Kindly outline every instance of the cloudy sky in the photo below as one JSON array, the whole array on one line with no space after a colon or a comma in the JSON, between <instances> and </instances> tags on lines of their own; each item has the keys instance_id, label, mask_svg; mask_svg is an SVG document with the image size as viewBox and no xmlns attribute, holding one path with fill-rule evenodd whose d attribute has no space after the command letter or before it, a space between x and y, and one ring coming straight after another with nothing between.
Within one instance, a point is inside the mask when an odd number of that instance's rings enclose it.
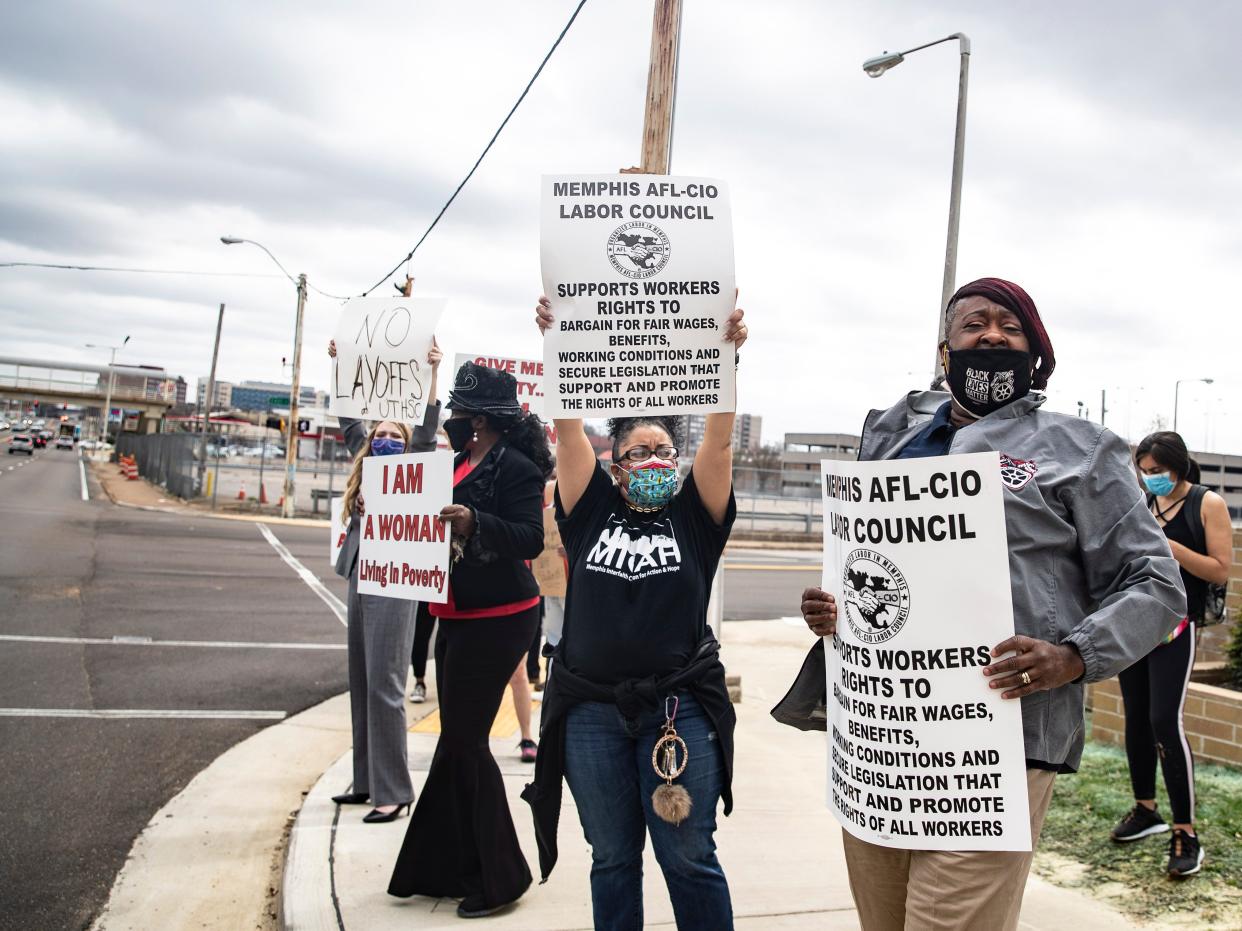
<instances>
[{"instance_id":1,"label":"cloudy sky","mask_svg":"<svg viewBox=\"0 0 1242 931\"><path fill-rule=\"evenodd\" d=\"M1135 439L1172 414L1175 380L1211 376L1215 384L1183 384L1180 426L1192 447L1241 453L1242 75L1233 65L1242 7L1224 0L1179 5L1157 2L776 2L686 0L673 172L726 179L732 189L738 279L753 335L739 375L740 409L764 415L764 440L795 430L856 431L868 407L887 405L931 376L943 259L958 63L955 43L920 51L877 81L861 72L864 58L963 31L973 43L958 281L991 274L1023 282L1039 305L1058 351L1049 404L1072 414L1082 401L1098 421L1101 390L1107 390L1108 425ZM295 291L259 249L219 244L222 233L258 240L328 294L359 294L404 256L478 154L576 5L574 0L526 2L195 3L57 1L9 6L0 38L0 262L50 262L235 273L228 276L91 273L0 267L0 344L7 355L91 361L102 357L82 344L131 342L117 361L161 365L193 382L208 371L217 304L227 303L219 377L282 380L281 357L291 354ZM652 4L591 1L474 179L414 259L417 293L450 298L440 340L449 351L539 355L531 308L538 293L539 175L612 171L638 162ZM307 322L303 382L326 388L329 369L324 352L340 303L312 293Z\"/></svg>"}]
</instances>

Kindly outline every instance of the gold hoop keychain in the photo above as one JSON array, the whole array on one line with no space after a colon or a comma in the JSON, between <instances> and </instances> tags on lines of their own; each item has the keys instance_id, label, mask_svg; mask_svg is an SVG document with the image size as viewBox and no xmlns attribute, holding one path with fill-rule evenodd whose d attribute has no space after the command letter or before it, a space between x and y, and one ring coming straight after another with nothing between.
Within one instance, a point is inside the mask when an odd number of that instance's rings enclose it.
<instances>
[{"instance_id":1,"label":"gold hoop keychain","mask_svg":"<svg viewBox=\"0 0 1242 931\"><path fill-rule=\"evenodd\" d=\"M653 810L661 819L673 824L679 824L689 816L693 804L686 787L672 784L685 770L689 759L688 748L684 740L677 734L674 723L679 703L677 696L669 696L665 701L666 721L663 727L663 735L657 740L652 752L652 764L656 774L665 782L653 791L652 802ZM670 698L673 703L671 714L669 710ZM677 755L680 748L680 761Z\"/></svg>"}]
</instances>

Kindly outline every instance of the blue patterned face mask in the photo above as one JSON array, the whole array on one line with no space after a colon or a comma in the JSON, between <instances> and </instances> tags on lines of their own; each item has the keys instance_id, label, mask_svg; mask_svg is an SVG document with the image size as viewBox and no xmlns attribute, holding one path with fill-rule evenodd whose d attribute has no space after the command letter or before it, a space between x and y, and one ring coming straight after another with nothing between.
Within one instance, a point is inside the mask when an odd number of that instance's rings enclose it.
<instances>
[{"instance_id":1,"label":"blue patterned face mask","mask_svg":"<svg viewBox=\"0 0 1242 931\"><path fill-rule=\"evenodd\" d=\"M401 439L384 437L382 438L378 437L371 440L371 454L379 456L401 454L405 452L405 443Z\"/></svg>"},{"instance_id":2,"label":"blue patterned face mask","mask_svg":"<svg viewBox=\"0 0 1242 931\"><path fill-rule=\"evenodd\" d=\"M677 492L679 480L675 464L659 459L651 459L634 468L627 470L620 466L629 475L628 497L638 507L657 508L662 507L670 502Z\"/></svg>"}]
</instances>

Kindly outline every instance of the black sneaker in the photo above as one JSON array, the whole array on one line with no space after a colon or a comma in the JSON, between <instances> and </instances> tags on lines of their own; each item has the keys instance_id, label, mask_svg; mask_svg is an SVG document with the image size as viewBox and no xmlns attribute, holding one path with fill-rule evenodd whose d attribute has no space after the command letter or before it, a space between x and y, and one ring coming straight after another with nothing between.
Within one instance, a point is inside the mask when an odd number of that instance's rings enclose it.
<instances>
[{"instance_id":1,"label":"black sneaker","mask_svg":"<svg viewBox=\"0 0 1242 931\"><path fill-rule=\"evenodd\" d=\"M1157 811L1137 804L1133 808L1113 829L1111 833L1112 839L1117 842L1128 842L1137 840L1151 835L1168 831L1169 827Z\"/></svg>"},{"instance_id":2,"label":"black sneaker","mask_svg":"<svg viewBox=\"0 0 1242 931\"><path fill-rule=\"evenodd\" d=\"M1170 877L1179 878L1190 876L1200 871L1204 856L1204 852L1197 836L1180 829L1175 829L1170 840L1169 855L1167 872Z\"/></svg>"}]
</instances>

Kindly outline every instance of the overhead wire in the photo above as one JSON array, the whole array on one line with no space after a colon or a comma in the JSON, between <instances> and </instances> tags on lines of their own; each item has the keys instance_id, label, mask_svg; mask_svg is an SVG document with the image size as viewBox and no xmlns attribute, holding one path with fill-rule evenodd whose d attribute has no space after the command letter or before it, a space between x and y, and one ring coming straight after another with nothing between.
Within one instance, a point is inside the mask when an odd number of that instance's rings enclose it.
<instances>
[{"instance_id":1,"label":"overhead wire","mask_svg":"<svg viewBox=\"0 0 1242 931\"><path fill-rule=\"evenodd\" d=\"M141 268L29 262L0 262L0 267L27 267L66 270L154 274L229 277L277 278L282 276L271 273L248 273L217 271L158 269Z\"/></svg>"},{"instance_id":2,"label":"overhead wire","mask_svg":"<svg viewBox=\"0 0 1242 931\"><path fill-rule=\"evenodd\" d=\"M471 168L444 204L408 254L378 281L361 294L364 297L391 278L403 265L407 265L417 251L471 178L495 143L509 121L522 103L552 56L570 29L587 0L580 0L573 12L512 107L504 118Z\"/></svg>"}]
</instances>

